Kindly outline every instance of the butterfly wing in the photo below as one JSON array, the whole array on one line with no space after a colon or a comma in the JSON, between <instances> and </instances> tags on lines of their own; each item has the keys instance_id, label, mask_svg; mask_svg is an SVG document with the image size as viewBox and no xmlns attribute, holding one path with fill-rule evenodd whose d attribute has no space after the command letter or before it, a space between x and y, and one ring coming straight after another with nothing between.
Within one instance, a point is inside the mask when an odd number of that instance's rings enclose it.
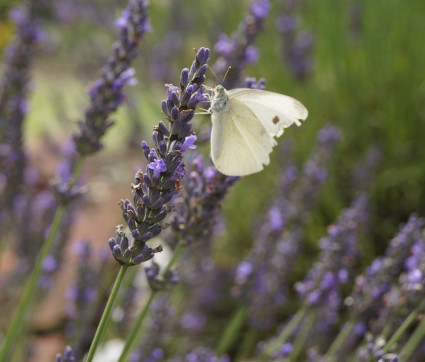
<instances>
[{"instance_id":1,"label":"butterfly wing","mask_svg":"<svg viewBox=\"0 0 425 362\"><path fill-rule=\"evenodd\" d=\"M288 96L272 92L260 90L244 88L229 90L229 99L234 100L238 100L248 107L257 117L261 122L270 135L278 137L282 135L284 129L295 123L299 127L301 124L300 120L304 120L308 117L308 112L304 105L297 100Z\"/></svg>"},{"instance_id":2,"label":"butterfly wing","mask_svg":"<svg viewBox=\"0 0 425 362\"><path fill-rule=\"evenodd\" d=\"M262 170L264 165L269 164L269 155L276 142L254 112L247 105L235 98L229 99L226 110L221 112L212 113L211 155L213 161L217 169L225 175L234 176L242 176L258 172Z\"/></svg>"}]
</instances>

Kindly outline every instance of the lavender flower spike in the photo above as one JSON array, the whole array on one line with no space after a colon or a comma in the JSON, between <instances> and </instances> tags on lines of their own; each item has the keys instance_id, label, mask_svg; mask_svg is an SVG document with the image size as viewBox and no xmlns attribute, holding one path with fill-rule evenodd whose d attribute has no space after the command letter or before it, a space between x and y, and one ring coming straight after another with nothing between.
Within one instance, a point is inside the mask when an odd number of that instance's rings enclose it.
<instances>
[{"instance_id":1,"label":"lavender flower spike","mask_svg":"<svg viewBox=\"0 0 425 362\"><path fill-rule=\"evenodd\" d=\"M107 63L101 71L101 79L99 79L90 87L89 92L91 102L90 106L86 108L85 113L84 120L79 122L80 133L74 135L74 140L78 150L83 156L97 152L102 146L100 139L106 131L113 123L108 117L124 101L123 88L125 84L135 84L134 74L134 70L129 67L131 62L137 55L136 47L139 41L150 28L147 12L147 1L143 0L132 0L126 10L123 11L122 17L117 20L115 24L120 28L120 40L114 44L114 54L109 59Z\"/></svg>"},{"instance_id":2,"label":"lavender flower spike","mask_svg":"<svg viewBox=\"0 0 425 362\"><path fill-rule=\"evenodd\" d=\"M63 356L61 354L57 354L56 358L56 362L74 362L76 361L73 355L72 348L69 346L68 345L65 349Z\"/></svg>"},{"instance_id":3,"label":"lavender flower spike","mask_svg":"<svg viewBox=\"0 0 425 362\"><path fill-rule=\"evenodd\" d=\"M241 82L241 76L242 70L248 65L258 62L259 53L253 44L259 32L262 30L264 22L269 13L271 6L269 0L257 0L252 2L248 13L240 25L238 31L233 34L230 38L225 34L220 34L218 42L214 45L214 50L220 54L220 58L216 61L214 67L218 73L224 73L231 65L232 70L228 75L224 84L225 88L230 88L230 85L234 85Z\"/></svg>"},{"instance_id":4,"label":"lavender flower spike","mask_svg":"<svg viewBox=\"0 0 425 362\"><path fill-rule=\"evenodd\" d=\"M209 58L209 49L201 48L198 52L195 60L190 69L184 69L180 78L180 88L171 84L167 85L167 100L163 101L162 109L169 124L168 128L163 121L154 127L153 138L154 148L149 149L147 142L143 141L142 146L143 152L149 163L145 171L139 170L135 175L136 182L131 186L134 195L133 204L128 200L122 200L120 205L123 212L124 219L130 231L129 235L126 234L123 227L118 227L116 238L109 239L109 245L115 259L122 265L134 265L151 259L155 253L161 251L161 247L152 249L146 245L147 241L160 234L163 228L161 223L170 211L167 205L176 194L181 181L185 173L185 166L183 162L183 153L188 149L193 149L196 138L193 134L190 122L194 115L196 107L203 98L203 89L202 84L205 80L206 64ZM189 97L186 105L182 102L183 98Z\"/></svg>"},{"instance_id":5,"label":"lavender flower spike","mask_svg":"<svg viewBox=\"0 0 425 362\"><path fill-rule=\"evenodd\" d=\"M4 70L0 82L0 203L3 209L0 213L0 228L7 223L16 197L24 181L24 175L26 164L26 157L22 142L24 120L28 107L27 99L30 86L30 78L29 73L33 57L40 35L40 30L37 23L37 12L42 8L41 3L36 5L36 1L28 1L24 8L15 8L11 15L16 24L17 33L13 41L5 50L4 63Z\"/></svg>"}]
</instances>

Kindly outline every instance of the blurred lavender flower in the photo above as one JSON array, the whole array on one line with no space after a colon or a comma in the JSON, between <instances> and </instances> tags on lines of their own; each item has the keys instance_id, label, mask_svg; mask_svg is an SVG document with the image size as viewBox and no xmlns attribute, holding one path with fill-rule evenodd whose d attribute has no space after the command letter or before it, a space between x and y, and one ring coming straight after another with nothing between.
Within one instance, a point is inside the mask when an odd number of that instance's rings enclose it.
<instances>
[{"instance_id":1,"label":"blurred lavender flower","mask_svg":"<svg viewBox=\"0 0 425 362\"><path fill-rule=\"evenodd\" d=\"M197 105L204 99L202 83L204 82L209 56L209 50L205 48L200 48L190 70L186 68L182 71L180 79L180 88L171 84L167 85L167 93L168 99L162 102L163 112L170 124L168 128L161 120L154 128L153 137L155 148L150 149L146 142L142 141L142 148L145 156L149 163L144 172L139 170L136 175L136 182L132 187L134 195L134 207L128 199L120 203L123 212L123 216L131 233L131 243L122 226L117 227L117 237L109 240L110 247L115 258L120 264L129 265L139 264L152 258L155 253L161 251L162 247L152 249L146 245L147 241L160 234L163 228L161 224L169 212L167 205L177 193L185 172L182 147L185 143L193 149L193 136L190 122L194 115Z\"/></svg>"},{"instance_id":2,"label":"blurred lavender flower","mask_svg":"<svg viewBox=\"0 0 425 362\"><path fill-rule=\"evenodd\" d=\"M169 360L172 362L202 362L206 361L211 362L228 362L230 361L229 357L225 356L218 357L211 349L204 347L198 347L183 357L175 357Z\"/></svg>"},{"instance_id":3,"label":"blurred lavender flower","mask_svg":"<svg viewBox=\"0 0 425 362\"><path fill-rule=\"evenodd\" d=\"M367 220L367 199L364 194L360 194L355 199L350 208L343 210L336 222L328 227L328 235L320 240L320 244L321 252L316 261L303 282L296 283L295 287L300 297L309 308L320 308L320 316L317 322L318 329L323 332L330 326L334 325L339 321L338 313L342 305L341 285L352 283L354 276L354 268L359 257L359 248L358 241L364 230L365 223Z\"/></svg>"},{"instance_id":4,"label":"blurred lavender flower","mask_svg":"<svg viewBox=\"0 0 425 362\"><path fill-rule=\"evenodd\" d=\"M265 89L265 85L266 81L264 78L260 78L257 82L256 78L252 78L248 77L244 79L244 87L249 88L263 90Z\"/></svg>"},{"instance_id":5,"label":"blurred lavender flower","mask_svg":"<svg viewBox=\"0 0 425 362\"><path fill-rule=\"evenodd\" d=\"M27 1L24 7L13 9L11 15L17 26L17 32L12 42L5 51L3 75L0 80L0 230L5 231L4 227L10 220L13 210L13 205L15 198L22 190L24 183L24 174L27 161L22 142L24 119L28 109L28 96L30 89L30 70L33 58L41 33L38 23L37 14L44 4L34 1Z\"/></svg>"},{"instance_id":6,"label":"blurred lavender flower","mask_svg":"<svg viewBox=\"0 0 425 362\"><path fill-rule=\"evenodd\" d=\"M357 41L360 37L363 30L364 14L364 4L360 1L353 1L350 7L349 15L349 21L348 25L349 35L352 41Z\"/></svg>"},{"instance_id":7,"label":"blurred lavender flower","mask_svg":"<svg viewBox=\"0 0 425 362\"><path fill-rule=\"evenodd\" d=\"M137 81L133 78L135 71L130 66L131 61L136 57L137 53L136 47L138 43L143 36L150 28L147 12L147 2L144 0L132 0L126 10L123 11L122 16L116 20L115 25L120 28L120 39L114 46L114 55L110 57L106 65L102 68L101 72L102 78L97 80L90 88L89 91L91 102L90 106L86 108L84 120L79 122L80 132L74 135L74 140L79 153L84 156L94 153L103 147L99 140L113 123L108 117L124 100L123 89L125 84L133 85Z\"/></svg>"},{"instance_id":8,"label":"blurred lavender flower","mask_svg":"<svg viewBox=\"0 0 425 362\"><path fill-rule=\"evenodd\" d=\"M221 207L221 202L227 193L229 189L240 177L228 177L220 174L214 166L205 167L203 156L197 156L190 165L187 176L182 183L182 189L179 195L174 199L173 204L176 210L171 219L171 223L174 233L170 241L171 245L175 245L179 240L189 244L196 243L202 243L203 254L208 256L209 242L214 235L213 229L217 222L217 215Z\"/></svg>"},{"instance_id":9,"label":"blurred lavender flower","mask_svg":"<svg viewBox=\"0 0 425 362\"><path fill-rule=\"evenodd\" d=\"M314 63L311 54L314 44L314 38L311 33L301 29L300 20L299 16L296 13L298 5L298 2L291 2L286 4L286 7L283 13L278 19L276 23L277 30L282 34L283 48L283 56L286 64L289 70L296 79L303 81L307 79L314 69Z\"/></svg>"},{"instance_id":10,"label":"blurred lavender flower","mask_svg":"<svg viewBox=\"0 0 425 362\"><path fill-rule=\"evenodd\" d=\"M67 302L65 309L67 318L66 333L68 337L72 342L73 348L73 354L77 360L80 360L88 350L92 340L104 306L104 301L107 297L111 280L113 279L115 270L107 263L111 263L110 254L94 249L87 240L78 240L72 246L72 252L76 258L76 265L77 275L74 284L69 287L67 293Z\"/></svg>"},{"instance_id":11,"label":"blurred lavender flower","mask_svg":"<svg viewBox=\"0 0 425 362\"><path fill-rule=\"evenodd\" d=\"M366 337L367 341L366 345L362 346L356 352L356 361L363 362L377 361L378 362L398 362L399 358L397 354L393 353L384 353L383 349L387 341L382 336L375 339L373 337L369 332Z\"/></svg>"},{"instance_id":12,"label":"blurred lavender flower","mask_svg":"<svg viewBox=\"0 0 425 362\"><path fill-rule=\"evenodd\" d=\"M319 191L327 176L326 165L339 138L340 131L334 126L327 125L318 133L316 146L309 160L305 163L303 172L300 176L297 168L289 163L282 165L283 170L267 213L257 229L255 241L252 250L237 268L233 293L241 301L249 306L248 321L254 327L260 329L271 328L275 322L278 309L284 302L289 291L289 277L298 254L305 229L318 197ZM282 149L286 160L290 160L287 144L283 142Z\"/></svg>"},{"instance_id":13,"label":"blurred lavender flower","mask_svg":"<svg viewBox=\"0 0 425 362\"><path fill-rule=\"evenodd\" d=\"M63 355L62 355L58 353L56 357L56 362L75 362L76 360L73 354L72 348L70 346L66 346L65 350Z\"/></svg>"},{"instance_id":14,"label":"blurred lavender flower","mask_svg":"<svg viewBox=\"0 0 425 362\"><path fill-rule=\"evenodd\" d=\"M368 320L380 314L380 310L384 306L383 299L386 293L390 290L391 286L397 279L403 270L406 261L410 254L411 248L421 240L421 234L425 221L413 213L406 224L402 226L400 231L393 239L385 252L384 256L376 258L368 268L364 274L358 276L355 281L354 291L352 295L346 299L346 303L358 320Z\"/></svg>"},{"instance_id":15,"label":"blurred lavender flower","mask_svg":"<svg viewBox=\"0 0 425 362\"><path fill-rule=\"evenodd\" d=\"M224 74L230 66L233 70L228 73L227 77L223 85L227 88L231 88L230 85L234 86L242 81L241 77L243 69L248 65L258 62L259 53L253 44L258 34L263 28L265 20L269 13L271 6L269 0L256 0L251 3L250 10L240 25L238 30L230 38L225 34L221 34L217 43L215 44L214 49L220 56L215 63L214 68L218 74Z\"/></svg>"},{"instance_id":16,"label":"blurred lavender flower","mask_svg":"<svg viewBox=\"0 0 425 362\"><path fill-rule=\"evenodd\" d=\"M133 351L129 359L130 362L147 361L153 362L160 361L164 361L164 351L161 347L166 347L169 342L175 338L175 329L176 323L175 319L176 311L170 302L170 296L165 294L161 294L153 301L150 310L150 319L146 331L148 332L143 335L138 347Z\"/></svg>"}]
</instances>

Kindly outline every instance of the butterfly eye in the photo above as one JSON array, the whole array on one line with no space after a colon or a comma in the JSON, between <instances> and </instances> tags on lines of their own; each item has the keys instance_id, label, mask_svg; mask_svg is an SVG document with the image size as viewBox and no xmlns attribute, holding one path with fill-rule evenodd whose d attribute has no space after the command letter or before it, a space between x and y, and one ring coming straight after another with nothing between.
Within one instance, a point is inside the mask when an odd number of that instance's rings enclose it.
<instances>
[{"instance_id":1,"label":"butterfly eye","mask_svg":"<svg viewBox=\"0 0 425 362\"><path fill-rule=\"evenodd\" d=\"M224 87L220 85L219 84L216 88L216 91L220 93L224 92Z\"/></svg>"}]
</instances>

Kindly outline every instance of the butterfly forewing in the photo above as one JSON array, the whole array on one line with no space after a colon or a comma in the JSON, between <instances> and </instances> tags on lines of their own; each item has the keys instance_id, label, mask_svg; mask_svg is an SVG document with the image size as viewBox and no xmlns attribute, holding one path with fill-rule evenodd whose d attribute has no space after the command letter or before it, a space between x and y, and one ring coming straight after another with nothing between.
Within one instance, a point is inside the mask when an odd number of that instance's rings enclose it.
<instances>
[{"instance_id":1,"label":"butterfly forewing","mask_svg":"<svg viewBox=\"0 0 425 362\"><path fill-rule=\"evenodd\" d=\"M229 98L232 100L238 100L248 107L256 115L258 119L263 125L270 135L279 137L282 134L284 129L294 124L300 125L301 124L299 120L305 120L308 115L307 109L297 100L288 96L272 92L245 88L238 88L233 90L229 90Z\"/></svg>"},{"instance_id":2,"label":"butterfly forewing","mask_svg":"<svg viewBox=\"0 0 425 362\"><path fill-rule=\"evenodd\" d=\"M218 170L224 174L231 176L241 176L257 172L262 170L264 165L269 164L269 155L273 147L276 143L270 133L250 108L236 98L230 98L228 104L228 110L216 113L212 115L211 153L212 159Z\"/></svg>"}]
</instances>

